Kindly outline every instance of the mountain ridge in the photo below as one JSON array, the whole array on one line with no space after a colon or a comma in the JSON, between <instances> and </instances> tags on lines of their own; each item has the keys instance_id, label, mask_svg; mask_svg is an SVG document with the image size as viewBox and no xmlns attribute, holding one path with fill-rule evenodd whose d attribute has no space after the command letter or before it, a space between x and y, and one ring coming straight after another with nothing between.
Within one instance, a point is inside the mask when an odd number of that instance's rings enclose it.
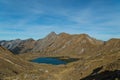
<instances>
[{"instance_id":1,"label":"mountain ridge","mask_svg":"<svg viewBox=\"0 0 120 80\"><path fill-rule=\"evenodd\" d=\"M87 41L91 41L92 44L101 42L101 43L103 42L90 37L89 35L85 34L79 34L81 35L77 34L71 35L67 33L63 33L57 34L54 32L52 32L45 37L46 38L36 40L32 39L32 38L24 40L17 39L15 40L6 41L4 40L5 41L0 41L0 45L4 46L4 47L9 49L10 50L14 53L18 54L19 53L26 53L32 51L30 52L34 52L38 50L38 52L42 52L46 49L44 48L47 48L53 45L54 46L58 44L59 45L64 45L66 41L67 42L69 42L66 44L71 43L68 41L73 40L75 40L77 38L78 40L76 42L80 41L80 39L86 39ZM61 40L61 43L63 39L63 44L59 44ZM53 44L54 43L56 44Z\"/></svg>"}]
</instances>

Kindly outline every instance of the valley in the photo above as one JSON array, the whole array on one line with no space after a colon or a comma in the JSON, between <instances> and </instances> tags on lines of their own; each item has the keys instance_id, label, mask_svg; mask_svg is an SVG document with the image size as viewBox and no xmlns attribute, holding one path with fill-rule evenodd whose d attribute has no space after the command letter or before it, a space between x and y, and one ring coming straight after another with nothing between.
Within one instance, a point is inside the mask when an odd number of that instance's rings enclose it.
<instances>
[{"instance_id":1,"label":"valley","mask_svg":"<svg viewBox=\"0 0 120 80\"><path fill-rule=\"evenodd\" d=\"M49 35L42 39L36 40L32 39L22 40L18 39L9 41L5 41L5 40L0 41L0 68L0 79L3 80L119 80L120 78L120 39L116 39L114 38L107 41L103 41L93 38L86 34L76 34L70 35L72 34L64 33L56 34L55 32L51 32ZM54 58L62 60L68 62L67 64L54 65L50 64L43 64L31 62L29 61L38 58L42 58L40 57Z\"/></svg>"}]
</instances>

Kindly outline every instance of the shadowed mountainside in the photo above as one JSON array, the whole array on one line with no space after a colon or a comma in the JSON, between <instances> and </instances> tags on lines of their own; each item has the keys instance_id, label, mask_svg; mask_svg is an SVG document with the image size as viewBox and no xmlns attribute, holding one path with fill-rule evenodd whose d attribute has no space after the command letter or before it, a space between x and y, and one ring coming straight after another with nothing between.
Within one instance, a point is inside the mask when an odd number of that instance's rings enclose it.
<instances>
[{"instance_id":1,"label":"shadowed mountainside","mask_svg":"<svg viewBox=\"0 0 120 80\"><path fill-rule=\"evenodd\" d=\"M105 71L94 75L90 75L82 79L79 80L116 80L120 79L120 70L116 70L114 71Z\"/></svg>"}]
</instances>

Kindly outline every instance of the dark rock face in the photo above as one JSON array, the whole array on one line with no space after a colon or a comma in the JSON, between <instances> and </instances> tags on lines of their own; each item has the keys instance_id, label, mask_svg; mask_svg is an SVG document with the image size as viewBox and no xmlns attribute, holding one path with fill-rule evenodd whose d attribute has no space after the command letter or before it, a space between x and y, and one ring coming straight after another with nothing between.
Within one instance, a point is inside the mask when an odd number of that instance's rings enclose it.
<instances>
[{"instance_id":1,"label":"dark rock face","mask_svg":"<svg viewBox=\"0 0 120 80\"><path fill-rule=\"evenodd\" d=\"M5 41L0 41L0 44L5 47L12 50L13 49L14 49L17 45L18 47L21 42L21 40L20 39L16 39L16 40L7 41L3 40Z\"/></svg>"},{"instance_id":2,"label":"dark rock face","mask_svg":"<svg viewBox=\"0 0 120 80\"><path fill-rule=\"evenodd\" d=\"M35 41L33 39L29 39L25 40L16 39L16 40L7 41L3 40L5 41L0 41L0 45L8 49L15 54L27 52L27 51L32 49Z\"/></svg>"},{"instance_id":3,"label":"dark rock face","mask_svg":"<svg viewBox=\"0 0 120 80\"><path fill-rule=\"evenodd\" d=\"M90 74L90 75L82 79L79 80L120 80L120 70L115 70L113 71L105 71L100 73L96 73L95 75Z\"/></svg>"},{"instance_id":4,"label":"dark rock face","mask_svg":"<svg viewBox=\"0 0 120 80\"><path fill-rule=\"evenodd\" d=\"M19 50L17 47L19 46L22 41L23 40L17 39L15 40L7 41L3 40L5 41L0 41L0 45L1 45L6 48L13 52L19 53L18 52L17 50Z\"/></svg>"}]
</instances>

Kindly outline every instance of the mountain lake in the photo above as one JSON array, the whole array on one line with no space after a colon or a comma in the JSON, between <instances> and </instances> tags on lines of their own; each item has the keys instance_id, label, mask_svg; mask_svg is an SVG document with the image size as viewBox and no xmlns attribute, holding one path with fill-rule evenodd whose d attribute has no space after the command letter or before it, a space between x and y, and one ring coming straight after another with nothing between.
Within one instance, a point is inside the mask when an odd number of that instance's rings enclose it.
<instances>
[{"instance_id":1,"label":"mountain lake","mask_svg":"<svg viewBox=\"0 0 120 80\"><path fill-rule=\"evenodd\" d=\"M49 64L56 65L65 64L79 60L79 59L74 58L70 58L56 57L39 57L41 58L37 58L30 61L32 62L45 64Z\"/></svg>"}]
</instances>

